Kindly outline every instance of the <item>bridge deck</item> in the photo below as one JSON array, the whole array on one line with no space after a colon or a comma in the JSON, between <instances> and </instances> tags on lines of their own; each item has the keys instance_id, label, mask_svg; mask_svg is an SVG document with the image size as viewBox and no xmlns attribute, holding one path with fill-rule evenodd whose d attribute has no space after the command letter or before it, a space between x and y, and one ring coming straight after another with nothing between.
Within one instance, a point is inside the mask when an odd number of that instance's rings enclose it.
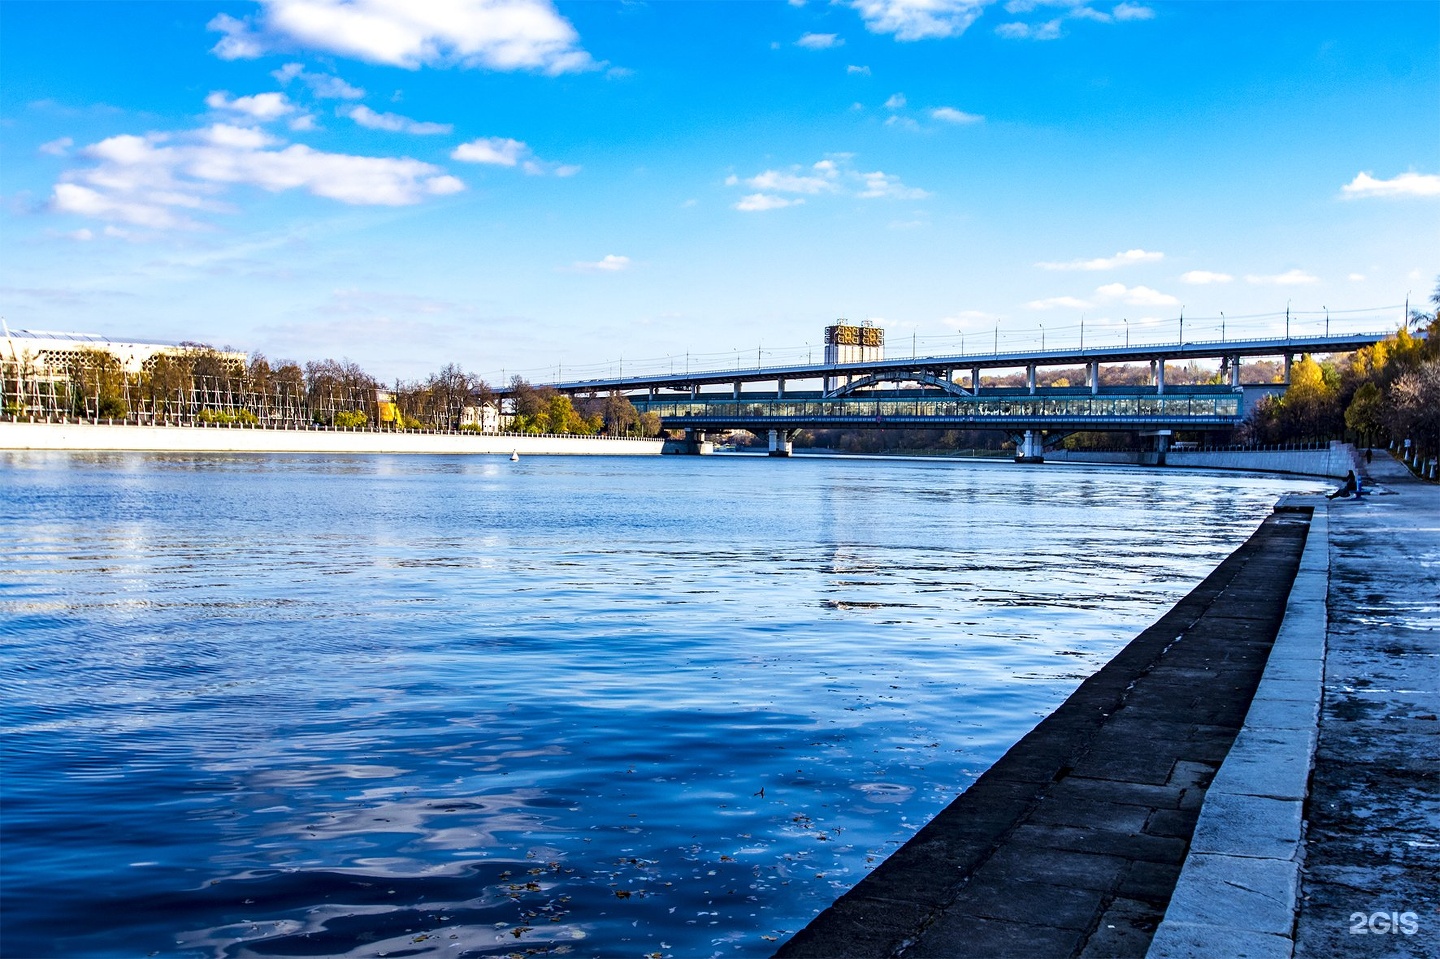
<instances>
[{"instance_id":1,"label":"bridge deck","mask_svg":"<svg viewBox=\"0 0 1440 959\"><path fill-rule=\"evenodd\" d=\"M1241 393L1207 391L1196 393L1056 394L1048 395L982 394L973 396L870 394L836 398L757 396L726 397L702 395L684 398L632 398L638 411L658 413L667 428L744 429L847 428L868 427L1034 429L1229 429L1237 425L1245 415Z\"/></svg>"},{"instance_id":2,"label":"bridge deck","mask_svg":"<svg viewBox=\"0 0 1440 959\"><path fill-rule=\"evenodd\" d=\"M608 392L614 390L672 389L742 382L822 380L831 377L855 377L908 370L946 376L953 371L1085 365L1090 363L1113 364L1153 362L1183 362L1199 359L1228 359L1350 352L1386 339L1390 332L1374 332L1302 337L1282 337L1096 347L1087 349L1030 350L913 357L840 364L810 364L723 370L689 371L562 381L548 384L562 393ZM509 395L508 388L497 391L498 395Z\"/></svg>"}]
</instances>

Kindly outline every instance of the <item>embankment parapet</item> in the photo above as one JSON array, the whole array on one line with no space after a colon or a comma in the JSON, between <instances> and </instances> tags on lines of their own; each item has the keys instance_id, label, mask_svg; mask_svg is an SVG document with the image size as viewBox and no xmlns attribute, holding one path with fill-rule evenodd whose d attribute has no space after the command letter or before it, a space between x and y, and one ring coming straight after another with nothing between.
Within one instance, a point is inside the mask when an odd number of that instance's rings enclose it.
<instances>
[{"instance_id":1,"label":"embankment parapet","mask_svg":"<svg viewBox=\"0 0 1440 959\"><path fill-rule=\"evenodd\" d=\"M664 442L660 439L618 438L520 434L397 432L355 430L301 429L297 430L214 426L208 427L0 422L0 449L57 451L293 453L384 453L532 455L659 455Z\"/></svg>"}]
</instances>

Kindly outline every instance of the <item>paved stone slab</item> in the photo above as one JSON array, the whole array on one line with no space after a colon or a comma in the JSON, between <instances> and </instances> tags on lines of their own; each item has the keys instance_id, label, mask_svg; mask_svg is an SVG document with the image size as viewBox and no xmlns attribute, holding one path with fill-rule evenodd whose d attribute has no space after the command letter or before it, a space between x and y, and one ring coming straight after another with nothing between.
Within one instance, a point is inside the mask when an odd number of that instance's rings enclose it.
<instances>
[{"instance_id":1,"label":"paved stone slab","mask_svg":"<svg viewBox=\"0 0 1440 959\"><path fill-rule=\"evenodd\" d=\"M1122 898L1115 900L1105 913L1080 954L1080 959L1114 959L1118 957L1143 955L1161 919L1162 910L1152 903Z\"/></svg>"},{"instance_id":2,"label":"paved stone slab","mask_svg":"<svg viewBox=\"0 0 1440 959\"><path fill-rule=\"evenodd\" d=\"M1315 735L1314 730L1245 729L1240 732L1230 753L1211 785L1211 792L1225 792L1285 799L1302 800L1306 797L1310 768L1310 753ZM1304 739L1304 745L1297 745L1297 739Z\"/></svg>"},{"instance_id":3,"label":"paved stone slab","mask_svg":"<svg viewBox=\"0 0 1440 959\"><path fill-rule=\"evenodd\" d=\"M1247 725L1259 729L1303 731L1309 733L1315 729L1319 719L1319 702L1315 700L1305 701L1293 699L1279 699L1262 695L1268 691L1263 681L1247 717ZM1314 685L1318 687L1318 674Z\"/></svg>"},{"instance_id":4,"label":"paved stone slab","mask_svg":"<svg viewBox=\"0 0 1440 959\"><path fill-rule=\"evenodd\" d=\"M926 931L924 939L905 949L903 955L908 959L951 959L957 956L972 955L993 957L997 959L1023 959L1038 955L1070 956L1084 941L1087 935L1081 930L1059 928L1030 922L1016 923L958 915L945 915Z\"/></svg>"},{"instance_id":5,"label":"paved stone slab","mask_svg":"<svg viewBox=\"0 0 1440 959\"><path fill-rule=\"evenodd\" d=\"M1156 933L1147 954L1150 959L1217 959L1224 956L1233 959L1292 959L1292 945L1288 936L1284 936L1235 930L1216 930L1209 926L1167 921Z\"/></svg>"},{"instance_id":6,"label":"paved stone slab","mask_svg":"<svg viewBox=\"0 0 1440 959\"><path fill-rule=\"evenodd\" d=\"M1294 920L1294 905L1299 878L1299 866L1295 862L1201 853L1189 856L1166 911L1166 925L1172 922L1205 925L1232 930L1267 933L1287 937L1291 936Z\"/></svg>"},{"instance_id":7,"label":"paved stone slab","mask_svg":"<svg viewBox=\"0 0 1440 959\"><path fill-rule=\"evenodd\" d=\"M1191 840L1191 854L1208 853L1260 858L1293 859L1297 854L1302 836L1302 820L1303 804L1302 800L1283 800L1247 795L1236 795L1213 791L1206 798Z\"/></svg>"}]
</instances>

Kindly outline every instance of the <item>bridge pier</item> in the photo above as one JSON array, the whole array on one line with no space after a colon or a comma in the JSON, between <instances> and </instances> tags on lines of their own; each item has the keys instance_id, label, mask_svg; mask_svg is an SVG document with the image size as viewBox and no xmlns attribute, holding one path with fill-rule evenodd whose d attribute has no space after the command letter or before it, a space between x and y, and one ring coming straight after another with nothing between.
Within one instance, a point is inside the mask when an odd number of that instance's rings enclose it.
<instances>
[{"instance_id":1,"label":"bridge pier","mask_svg":"<svg viewBox=\"0 0 1440 959\"><path fill-rule=\"evenodd\" d=\"M788 457L792 455L793 449L793 431L773 429L768 431L768 455L778 457Z\"/></svg>"},{"instance_id":2,"label":"bridge pier","mask_svg":"<svg viewBox=\"0 0 1440 959\"><path fill-rule=\"evenodd\" d=\"M1038 464L1044 462L1044 443L1041 434L1034 430L1026 430L1023 437L1017 437L1015 463Z\"/></svg>"},{"instance_id":3,"label":"bridge pier","mask_svg":"<svg viewBox=\"0 0 1440 959\"><path fill-rule=\"evenodd\" d=\"M668 454L691 455L711 455L714 450L713 442L709 440L705 431L692 428L684 428L684 439L667 440L662 447L662 453Z\"/></svg>"}]
</instances>

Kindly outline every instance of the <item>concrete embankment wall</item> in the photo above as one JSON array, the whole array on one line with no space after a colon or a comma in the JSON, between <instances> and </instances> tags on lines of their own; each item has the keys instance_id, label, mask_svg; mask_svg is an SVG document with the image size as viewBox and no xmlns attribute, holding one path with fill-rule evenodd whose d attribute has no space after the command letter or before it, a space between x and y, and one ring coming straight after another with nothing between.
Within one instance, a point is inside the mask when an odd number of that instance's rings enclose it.
<instances>
[{"instance_id":1,"label":"concrete embankment wall","mask_svg":"<svg viewBox=\"0 0 1440 959\"><path fill-rule=\"evenodd\" d=\"M1328 449L1288 450L1167 451L1166 466L1184 468L1258 471L1342 478L1356 465L1350 444L1332 443ZM1103 463L1138 465L1154 465L1157 454L1150 452L1054 450L1045 452L1045 459L1050 462Z\"/></svg>"},{"instance_id":2,"label":"concrete embankment wall","mask_svg":"<svg viewBox=\"0 0 1440 959\"><path fill-rule=\"evenodd\" d=\"M278 429L217 426L202 427L32 423L0 422L0 449L67 451L382 453L540 455L660 455L664 440L517 434L391 432L314 429Z\"/></svg>"}]
</instances>

